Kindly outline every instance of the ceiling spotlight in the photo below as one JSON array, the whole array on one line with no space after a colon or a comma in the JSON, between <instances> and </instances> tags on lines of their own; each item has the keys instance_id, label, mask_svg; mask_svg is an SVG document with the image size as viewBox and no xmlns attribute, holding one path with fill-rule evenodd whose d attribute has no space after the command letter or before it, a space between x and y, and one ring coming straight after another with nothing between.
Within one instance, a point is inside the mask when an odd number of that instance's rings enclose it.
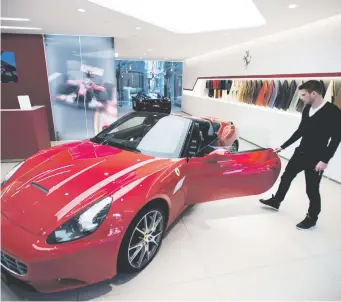
<instances>
[{"instance_id":1,"label":"ceiling spotlight","mask_svg":"<svg viewBox=\"0 0 341 302\"><path fill-rule=\"evenodd\" d=\"M139 58L142 59L142 57Z\"/></svg>"},{"instance_id":2,"label":"ceiling spotlight","mask_svg":"<svg viewBox=\"0 0 341 302\"><path fill-rule=\"evenodd\" d=\"M229 36L229 33L225 33L222 35L226 36Z\"/></svg>"},{"instance_id":3,"label":"ceiling spotlight","mask_svg":"<svg viewBox=\"0 0 341 302\"><path fill-rule=\"evenodd\" d=\"M146 53L143 54L146 55Z\"/></svg>"},{"instance_id":4,"label":"ceiling spotlight","mask_svg":"<svg viewBox=\"0 0 341 302\"><path fill-rule=\"evenodd\" d=\"M290 4L288 7L291 9L298 7L297 6L297 4Z\"/></svg>"},{"instance_id":5,"label":"ceiling spotlight","mask_svg":"<svg viewBox=\"0 0 341 302\"><path fill-rule=\"evenodd\" d=\"M136 27L136 30L141 30L141 27Z\"/></svg>"},{"instance_id":6,"label":"ceiling spotlight","mask_svg":"<svg viewBox=\"0 0 341 302\"><path fill-rule=\"evenodd\" d=\"M117 58L119 54L116 52L115 54L115 58Z\"/></svg>"},{"instance_id":7,"label":"ceiling spotlight","mask_svg":"<svg viewBox=\"0 0 341 302\"><path fill-rule=\"evenodd\" d=\"M150 49L149 47L148 51L152 51L151 47Z\"/></svg>"},{"instance_id":8,"label":"ceiling spotlight","mask_svg":"<svg viewBox=\"0 0 341 302\"><path fill-rule=\"evenodd\" d=\"M83 13L87 10L84 9L78 9L78 11Z\"/></svg>"}]
</instances>

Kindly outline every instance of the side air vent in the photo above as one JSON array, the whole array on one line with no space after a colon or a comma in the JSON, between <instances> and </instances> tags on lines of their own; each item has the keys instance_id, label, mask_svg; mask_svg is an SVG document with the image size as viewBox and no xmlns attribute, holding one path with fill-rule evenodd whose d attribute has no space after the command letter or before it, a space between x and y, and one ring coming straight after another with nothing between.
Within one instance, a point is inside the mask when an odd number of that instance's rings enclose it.
<instances>
[{"instance_id":1,"label":"side air vent","mask_svg":"<svg viewBox=\"0 0 341 302\"><path fill-rule=\"evenodd\" d=\"M32 183L31 185L41 191L46 194L48 194L49 191L45 188L36 183Z\"/></svg>"}]
</instances>

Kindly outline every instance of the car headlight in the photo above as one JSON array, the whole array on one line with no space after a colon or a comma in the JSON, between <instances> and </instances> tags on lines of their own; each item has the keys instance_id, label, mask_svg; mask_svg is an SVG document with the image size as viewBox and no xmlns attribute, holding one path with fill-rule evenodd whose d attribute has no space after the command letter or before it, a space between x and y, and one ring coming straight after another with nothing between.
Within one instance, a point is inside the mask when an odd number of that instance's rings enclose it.
<instances>
[{"instance_id":1,"label":"car headlight","mask_svg":"<svg viewBox=\"0 0 341 302\"><path fill-rule=\"evenodd\" d=\"M25 162L21 162L18 164L7 173L4 177L1 182L1 186L3 186L15 173L22 165Z\"/></svg>"},{"instance_id":2,"label":"car headlight","mask_svg":"<svg viewBox=\"0 0 341 302\"><path fill-rule=\"evenodd\" d=\"M62 225L51 234L48 237L46 241L49 244L55 244L68 242L76 240L89 235L93 233L97 230L104 220L110 208L113 199L110 197L106 197L81 212Z\"/></svg>"}]
</instances>

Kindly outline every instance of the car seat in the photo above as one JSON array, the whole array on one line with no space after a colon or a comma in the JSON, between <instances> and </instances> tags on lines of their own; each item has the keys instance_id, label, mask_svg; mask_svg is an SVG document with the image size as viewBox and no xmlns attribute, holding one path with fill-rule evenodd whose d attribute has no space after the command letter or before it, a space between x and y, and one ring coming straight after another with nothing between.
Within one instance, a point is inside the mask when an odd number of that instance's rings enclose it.
<instances>
[{"instance_id":1,"label":"car seat","mask_svg":"<svg viewBox=\"0 0 341 302\"><path fill-rule=\"evenodd\" d=\"M190 157L191 157L195 156L200 149L202 145L203 139L203 135L200 129L198 124L195 123L190 140L188 147L187 155Z\"/></svg>"}]
</instances>

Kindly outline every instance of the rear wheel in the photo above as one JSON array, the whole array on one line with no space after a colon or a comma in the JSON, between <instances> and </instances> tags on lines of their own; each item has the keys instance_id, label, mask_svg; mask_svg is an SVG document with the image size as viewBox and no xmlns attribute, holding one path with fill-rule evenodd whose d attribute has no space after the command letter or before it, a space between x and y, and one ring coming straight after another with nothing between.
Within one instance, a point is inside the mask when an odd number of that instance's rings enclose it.
<instances>
[{"instance_id":1,"label":"rear wheel","mask_svg":"<svg viewBox=\"0 0 341 302\"><path fill-rule=\"evenodd\" d=\"M164 210L156 205L153 205L142 210L134 219L130 225L121 244L118 260L118 268L120 272L125 272L132 273L141 271L153 260L161 246L166 225L166 220Z\"/></svg>"}]
</instances>

